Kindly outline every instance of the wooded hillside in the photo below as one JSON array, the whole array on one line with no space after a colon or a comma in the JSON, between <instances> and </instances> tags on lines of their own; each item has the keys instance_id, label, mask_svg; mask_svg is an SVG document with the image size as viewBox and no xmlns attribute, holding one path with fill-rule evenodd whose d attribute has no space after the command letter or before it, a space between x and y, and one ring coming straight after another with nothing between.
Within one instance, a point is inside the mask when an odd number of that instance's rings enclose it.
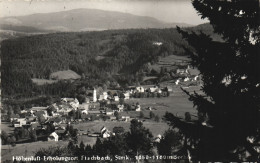
<instances>
[{"instance_id":1,"label":"wooded hillside","mask_svg":"<svg viewBox=\"0 0 260 163\"><path fill-rule=\"evenodd\" d=\"M171 29L143 29L121 30L112 30L96 32L59 33L31 36L5 40L1 43L2 73L2 77L3 95L24 94L31 94L31 92L38 94L45 93L39 91L39 87L32 83L31 78L48 79L53 72L65 70L72 70L81 75L84 79L88 80L87 84L91 86L99 81L115 81L115 76L128 76L126 80L130 84L136 80L138 80L137 76L143 75L143 71L147 62L154 63L158 61L158 57L170 55L185 55L184 48L189 48L188 44L184 41L174 28ZM206 29L210 35L211 27L207 25ZM155 42L161 42L163 45L156 45Z\"/></svg>"}]
</instances>

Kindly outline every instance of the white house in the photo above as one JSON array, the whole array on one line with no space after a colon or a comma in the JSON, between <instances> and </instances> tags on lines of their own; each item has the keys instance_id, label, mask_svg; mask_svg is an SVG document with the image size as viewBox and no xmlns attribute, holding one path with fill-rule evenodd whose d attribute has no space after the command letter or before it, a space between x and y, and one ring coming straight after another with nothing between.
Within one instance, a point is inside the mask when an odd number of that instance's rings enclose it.
<instances>
[{"instance_id":1,"label":"white house","mask_svg":"<svg viewBox=\"0 0 260 163\"><path fill-rule=\"evenodd\" d=\"M107 110L106 108L106 115L113 115L114 113L112 109L108 108Z\"/></svg>"},{"instance_id":2,"label":"white house","mask_svg":"<svg viewBox=\"0 0 260 163\"><path fill-rule=\"evenodd\" d=\"M140 104L137 104L135 108L135 111L141 111L141 107Z\"/></svg>"},{"instance_id":3,"label":"white house","mask_svg":"<svg viewBox=\"0 0 260 163\"><path fill-rule=\"evenodd\" d=\"M137 86L135 90L138 92L142 92L141 93L145 91L145 89L143 87L139 86L138 88Z\"/></svg>"},{"instance_id":4,"label":"white house","mask_svg":"<svg viewBox=\"0 0 260 163\"><path fill-rule=\"evenodd\" d=\"M161 42L153 42L153 45L160 46L164 43Z\"/></svg>"},{"instance_id":5,"label":"white house","mask_svg":"<svg viewBox=\"0 0 260 163\"><path fill-rule=\"evenodd\" d=\"M125 100L130 99L130 92L125 92L127 93L124 93L125 99L124 97Z\"/></svg>"},{"instance_id":6,"label":"white house","mask_svg":"<svg viewBox=\"0 0 260 163\"><path fill-rule=\"evenodd\" d=\"M86 110L84 110L80 113L85 114L87 115L88 113L88 111Z\"/></svg>"},{"instance_id":7,"label":"white house","mask_svg":"<svg viewBox=\"0 0 260 163\"><path fill-rule=\"evenodd\" d=\"M162 137L159 133L158 135L154 140L154 142L160 143L160 142L162 138Z\"/></svg>"},{"instance_id":8,"label":"white house","mask_svg":"<svg viewBox=\"0 0 260 163\"><path fill-rule=\"evenodd\" d=\"M100 134L101 132L101 137L103 138L107 138L111 136L112 135L110 131L105 128L107 127L104 127L102 128Z\"/></svg>"},{"instance_id":9,"label":"white house","mask_svg":"<svg viewBox=\"0 0 260 163\"><path fill-rule=\"evenodd\" d=\"M119 101L119 97L118 96L114 96L114 100L117 101Z\"/></svg>"},{"instance_id":10,"label":"white house","mask_svg":"<svg viewBox=\"0 0 260 163\"><path fill-rule=\"evenodd\" d=\"M56 132L51 133L48 137L48 141L58 141L59 136L58 136Z\"/></svg>"},{"instance_id":11,"label":"white house","mask_svg":"<svg viewBox=\"0 0 260 163\"><path fill-rule=\"evenodd\" d=\"M186 77L184 80L184 82L186 82L190 80L189 77Z\"/></svg>"},{"instance_id":12,"label":"white house","mask_svg":"<svg viewBox=\"0 0 260 163\"><path fill-rule=\"evenodd\" d=\"M121 112L123 111L124 107L124 105L119 105L121 104L117 105L118 111Z\"/></svg>"},{"instance_id":13,"label":"white house","mask_svg":"<svg viewBox=\"0 0 260 163\"><path fill-rule=\"evenodd\" d=\"M129 120L130 122L130 116L122 116L122 121L128 122Z\"/></svg>"},{"instance_id":14,"label":"white house","mask_svg":"<svg viewBox=\"0 0 260 163\"><path fill-rule=\"evenodd\" d=\"M180 82L180 79L177 79L175 83L177 86Z\"/></svg>"},{"instance_id":15,"label":"white house","mask_svg":"<svg viewBox=\"0 0 260 163\"><path fill-rule=\"evenodd\" d=\"M69 104L75 109L79 107L79 102L77 98L73 99L75 98L61 98L61 102L68 103Z\"/></svg>"}]
</instances>

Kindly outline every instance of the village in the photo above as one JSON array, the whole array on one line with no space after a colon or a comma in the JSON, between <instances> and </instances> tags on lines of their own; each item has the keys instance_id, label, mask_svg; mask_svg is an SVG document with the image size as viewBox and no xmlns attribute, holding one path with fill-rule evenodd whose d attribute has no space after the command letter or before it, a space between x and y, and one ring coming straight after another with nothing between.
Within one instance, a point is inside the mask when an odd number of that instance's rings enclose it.
<instances>
[{"instance_id":1,"label":"village","mask_svg":"<svg viewBox=\"0 0 260 163\"><path fill-rule=\"evenodd\" d=\"M178 95L177 88L181 92L180 87L189 89L190 88L197 87L200 83L198 75L191 75L191 70L188 65L187 69L178 69L176 73L183 77L175 80L172 84L162 85L151 85L129 86L128 89L107 90L105 91L98 88L87 89L86 92L87 96L81 104L77 98L63 97L58 101L48 106L35 106L21 111L21 114L12 114L6 123L2 120L2 124L9 126L14 133L16 140L13 144L34 143L38 141L58 142L63 141L86 141L94 144L97 137L105 139L115 134L117 130L129 128L130 121L133 119L143 122L154 130L154 142L159 142L163 133L163 129L166 129L167 125L162 118L166 111L172 112L171 106L164 104L164 101L172 101L172 99L179 98ZM90 125L96 125L94 130ZM26 134L27 132L35 134ZM184 108L183 115L186 111ZM151 103L155 101L158 103Z\"/></svg>"},{"instance_id":2,"label":"village","mask_svg":"<svg viewBox=\"0 0 260 163\"><path fill-rule=\"evenodd\" d=\"M78 98L62 98L57 102L49 106L34 107L22 110L20 115L14 114L11 115L9 121L12 127L17 128L30 128L36 131L38 137L43 136L43 130L47 130L48 125L54 126L52 130L47 132L49 134L44 136L44 140L51 141L55 141L62 140L67 125L72 125L76 123L86 123L92 121L106 121L129 122L133 119L139 119L144 117L143 111L150 111L150 114L154 114L152 111L157 109L150 106L142 106L137 100L137 103L134 99L142 100L146 98L166 98L174 95L173 87L186 86L188 82L198 85L198 75L191 75L189 65L186 69L178 69L176 73L185 76L176 80L173 86L169 86L167 85L163 87L155 85L132 86L127 90L110 90L101 92L97 90L98 88L87 90L89 96L85 99L83 103L79 103ZM92 133L88 130L80 129L79 135L86 135L91 137L96 136L106 138L113 134L113 133L103 126L98 133ZM156 121L160 121L159 117L155 115L150 115L150 119L154 117Z\"/></svg>"}]
</instances>

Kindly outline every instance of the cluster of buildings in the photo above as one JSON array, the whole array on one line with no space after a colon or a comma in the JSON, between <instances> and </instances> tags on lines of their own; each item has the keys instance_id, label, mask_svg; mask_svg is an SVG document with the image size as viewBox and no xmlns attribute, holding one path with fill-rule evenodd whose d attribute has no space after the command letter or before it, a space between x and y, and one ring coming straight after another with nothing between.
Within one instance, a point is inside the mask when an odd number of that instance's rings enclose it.
<instances>
[{"instance_id":1,"label":"cluster of buildings","mask_svg":"<svg viewBox=\"0 0 260 163\"><path fill-rule=\"evenodd\" d=\"M189 64L186 69L177 69L176 72L177 75L181 77L179 78L175 81L176 86L177 85L178 85L182 83L183 84L185 84L185 82L188 83L188 82L190 83L192 82L198 84L200 83L199 71L196 69L194 69L190 68Z\"/></svg>"}]
</instances>

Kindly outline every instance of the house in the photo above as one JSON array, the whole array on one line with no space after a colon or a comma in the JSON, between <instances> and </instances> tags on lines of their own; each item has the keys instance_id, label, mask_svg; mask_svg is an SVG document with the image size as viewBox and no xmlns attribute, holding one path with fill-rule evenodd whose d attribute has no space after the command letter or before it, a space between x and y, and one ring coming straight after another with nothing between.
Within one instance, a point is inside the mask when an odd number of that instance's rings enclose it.
<instances>
[{"instance_id":1,"label":"house","mask_svg":"<svg viewBox=\"0 0 260 163\"><path fill-rule=\"evenodd\" d=\"M56 132L51 133L48 137L48 141L58 141L59 136L58 136Z\"/></svg>"},{"instance_id":2,"label":"house","mask_svg":"<svg viewBox=\"0 0 260 163\"><path fill-rule=\"evenodd\" d=\"M50 122L52 122L54 126L57 126L61 124L62 123L62 119L59 117L53 117L55 118L51 118L47 121Z\"/></svg>"},{"instance_id":3,"label":"house","mask_svg":"<svg viewBox=\"0 0 260 163\"><path fill-rule=\"evenodd\" d=\"M83 110L81 113L87 115L88 113L88 111L87 110Z\"/></svg>"},{"instance_id":4,"label":"house","mask_svg":"<svg viewBox=\"0 0 260 163\"><path fill-rule=\"evenodd\" d=\"M102 113L98 110L88 110L88 114L99 114Z\"/></svg>"},{"instance_id":5,"label":"house","mask_svg":"<svg viewBox=\"0 0 260 163\"><path fill-rule=\"evenodd\" d=\"M90 103L90 98L85 98L85 103Z\"/></svg>"},{"instance_id":6,"label":"house","mask_svg":"<svg viewBox=\"0 0 260 163\"><path fill-rule=\"evenodd\" d=\"M113 115L113 113L114 113L112 109L108 108L106 110L106 115Z\"/></svg>"},{"instance_id":7,"label":"house","mask_svg":"<svg viewBox=\"0 0 260 163\"><path fill-rule=\"evenodd\" d=\"M118 111L118 112L122 112L124 108L124 105L119 105L121 104L117 105Z\"/></svg>"},{"instance_id":8,"label":"house","mask_svg":"<svg viewBox=\"0 0 260 163\"><path fill-rule=\"evenodd\" d=\"M128 122L129 120L130 122L130 116L122 116L122 121Z\"/></svg>"},{"instance_id":9,"label":"house","mask_svg":"<svg viewBox=\"0 0 260 163\"><path fill-rule=\"evenodd\" d=\"M153 45L160 46L164 43L161 42L153 42Z\"/></svg>"},{"instance_id":10,"label":"house","mask_svg":"<svg viewBox=\"0 0 260 163\"><path fill-rule=\"evenodd\" d=\"M173 91L172 87L168 86L166 86L165 89L167 92L172 92Z\"/></svg>"},{"instance_id":11,"label":"house","mask_svg":"<svg viewBox=\"0 0 260 163\"><path fill-rule=\"evenodd\" d=\"M124 93L125 99L124 97L125 100L130 99L130 92L126 92Z\"/></svg>"},{"instance_id":12,"label":"house","mask_svg":"<svg viewBox=\"0 0 260 163\"><path fill-rule=\"evenodd\" d=\"M148 91L152 93L155 92L157 92L158 88L157 86L153 86L153 87L148 88Z\"/></svg>"},{"instance_id":13,"label":"house","mask_svg":"<svg viewBox=\"0 0 260 163\"><path fill-rule=\"evenodd\" d=\"M46 119L48 116L48 114L46 110L40 110L42 111L38 111L33 114L37 117L42 116Z\"/></svg>"},{"instance_id":14,"label":"house","mask_svg":"<svg viewBox=\"0 0 260 163\"><path fill-rule=\"evenodd\" d=\"M177 79L175 83L177 86L180 82L180 79Z\"/></svg>"},{"instance_id":15,"label":"house","mask_svg":"<svg viewBox=\"0 0 260 163\"><path fill-rule=\"evenodd\" d=\"M112 121L116 121L117 120L115 116L111 116L110 119Z\"/></svg>"},{"instance_id":16,"label":"house","mask_svg":"<svg viewBox=\"0 0 260 163\"><path fill-rule=\"evenodd\" d=\"M101 137L103 138L107 138L111 136L113 134L107 129L105 128L107 127L103 127L100 132Z\"/></svg>"},{"instance_id":17,"label":"house","mask_svg":"<svg viewBox=\"0 0 260 163\"><path fill-rule=\"evenodd\" d=\"M141 92L142 94L145 90L144 87L138 86L140 87L136 87L135 90L137 92Z\"/></svg>"},{"instance_id":18,"label":"house","mask_svg":"<svg viewBox=\"0 0 260 163\"><path fill-rule=\"evenodd\" d=\"M160 142L162 138L163 137L159 134L154 140L154 142L160 143Z\"/></svg>"},{"instance_id":19,"label":"house","mask_svg":"<svg viewBox=\"0 0 260 163\"><path fill-rule=\"evenodd\" d=\"M184 82L186 82L190 80L189 77L186 77L184 80Z\"/></svg>"},{"instance_id":20,"label":"house","mask_svg":"<svg viewBox=\"0 0 260 163\"><path fill-rule=\"evenodd\" d=\"M93 103L95 102L87 104L89 105L88 108L88 110L98 110L100 107L100 103L98 102Z\"/></svg>"},{"instance_id":21,"label":"house","mask_svg":"<svg viewBox=\"0 0 260 163\"><path fill-rule=\"evenodd\" d=\"M99 99L99 101L106 100L108 99L108 95L107 92L103 92L99 97L98 101Z\"/></svg>"},{"instance_id":22,"label":"house","mask_svg":"<svg viewBox=\"0 0 260 163\"><path fill-rule=\"evenodd\" d=\"M135 107L135 111L141 111L141 107L140 104L137 104Z\"/></svg>"},{"instance_id":23,"label":"house","mask_svg":"<svg viewBox=\"0 0 260 163\"><path fill-rule=\"evenodd\" d=\"M13 124L15 128L22 127L19 122L14 122L14 124Z\"/></svg>"},{"instance_id":24,"label":"house","mask_svg":"<svg viewBox=\"0 0 260 163\"><path fill-rule=\"evenodd\" d=\"M114 101L119 101L119 97L118 96L114 96Z\"/></svg>"},{"instance_id":25,"label":"house","mask_svg":"<svg viewBox=\"0 0 260 163\"><path fill-rule=\"evenodd\" d=\"M69 105L75 109L79 107L79 102L77 98L73 99L75 98L61 98L61 102L71 104Z\"/></svg>"},{"instance_id":26,"label":"house","mask_svg":"<svg viewBox=\"0 0 260 163\"><path fill-rule=\"evenodd\" d=\"M83 103L78 105L80 106L78 108L81 110L88 110L89 109L89 105L91 104L88 103Z\"/></svg>"},{"instance_id":27,"label":"house","mask_svg":"<svg viewBox=\"0 0 260 163\"><path fill-rule=\"evenodd\" d=\"M15 121L19 118L21 117L17 114L12 114L10 117L10 122L11 122Z\"/></svg>"},{"instance_id":28,"label":"house","mask_svg":"<svg viewBox=\"0 0 260 163\"><path fill-rule=\"evenodd\" d=\"M21 126L26 124L27 122L26 118L18 118L16 121L20 123Z\"/></svg>"},{"instance_id":29,"label":"house","mask_svg":"<svg viewBox=\"0 0 260 163\"><path fill-rule=\"evenodd\" d=\"M193 80L196 81L200 78L199 77L198 75L196 76L195 76Z\"/></svg>"},{"instance_id":30,"label":"house","mask_svg":"<svg viewBox=\"0 0 260 163\"><path fill-rule=\"evenodd\" d=\"M21 113L27 113L27 110L21 110Z\"/></svg>"},{"instance_id":31,"label":"house","mask_svg":"<svg viewBox=\"0 0 260 163\"><path fill-rule=\"evenodd\" d=\"M33 107L30 109L31 113L33 113L38 111L42 111L47 110L48 107Z\"/></svg>"},{"instance_id":32,"label":"house","mask_svg":"<svg viewBox=\"0 0 260 163\"><path fill-rule=\"evenodd\" d=\"M178 74L185 74L186 73L186 69L177 69L176 72Z\"/></svg>"}]
</instances>

